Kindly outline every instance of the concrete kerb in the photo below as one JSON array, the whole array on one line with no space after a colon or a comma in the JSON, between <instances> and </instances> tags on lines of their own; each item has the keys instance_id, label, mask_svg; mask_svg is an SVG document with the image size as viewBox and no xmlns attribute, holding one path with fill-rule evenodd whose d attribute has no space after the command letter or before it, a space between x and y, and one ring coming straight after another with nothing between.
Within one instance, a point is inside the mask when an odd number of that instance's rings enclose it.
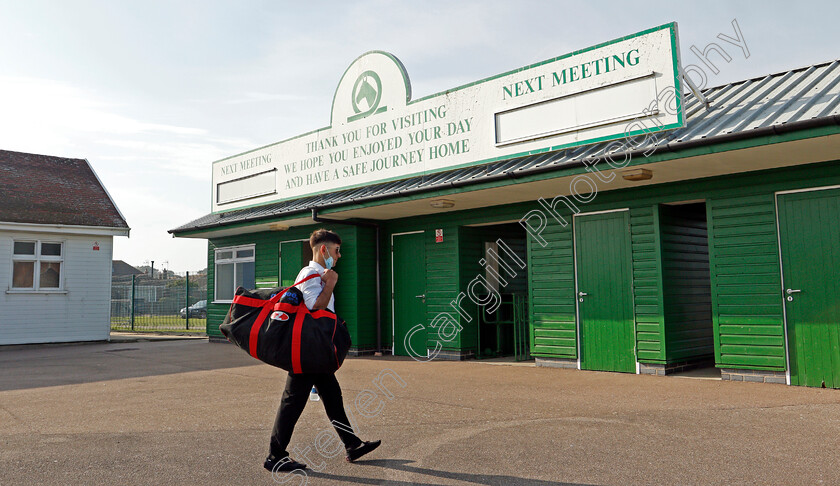
<instances>
[{"instance_id":1,"label":"concrete kerb","mask_svg":"<svg viewBox=\"0 0 840 486\"><path fill-rule=\"evenodd\" d=\"M146 342L151 341L188 340L206 340L209 338L205 335L169 334L170 333L141 333L119 332L110 332L109 339L81 341L57 342L35 343L0 345L0 352L24 349L32 349L56 347L83 345L115 343Z\"/></svg>"},{"instance_id":2,"label":"concrete kerb","mask_svg":"<svg viewBox=\"0 0 840 486\"><path fill-rule=\"evenodd\" d=\"M206 335L187 334L183 333L178 334L174 333L142 333L120 332L111 332L109 342L134 342L157 341L184 340L208 340L208 336Z\"/></svg>"}]
</instances>

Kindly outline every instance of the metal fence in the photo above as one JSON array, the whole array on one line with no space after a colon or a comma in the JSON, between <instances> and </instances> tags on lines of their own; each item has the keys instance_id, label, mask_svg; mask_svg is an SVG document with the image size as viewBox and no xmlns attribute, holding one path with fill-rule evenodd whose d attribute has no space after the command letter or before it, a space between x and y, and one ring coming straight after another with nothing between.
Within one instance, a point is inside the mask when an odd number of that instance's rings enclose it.
<instances>
[{"instance_id":1,"label":"metal fence","mask_svg":"<svg viewBox=\"0 0 840 486\"><path fill-rule=\"evenodd\" d=\"M157 278L153 279L145 275L112 277L111 302L111 329L122 331L154 331L206 333L206 287L206 274L194 275L187 273L186 276L162 279Z\"/></svg>"}]
</instances>

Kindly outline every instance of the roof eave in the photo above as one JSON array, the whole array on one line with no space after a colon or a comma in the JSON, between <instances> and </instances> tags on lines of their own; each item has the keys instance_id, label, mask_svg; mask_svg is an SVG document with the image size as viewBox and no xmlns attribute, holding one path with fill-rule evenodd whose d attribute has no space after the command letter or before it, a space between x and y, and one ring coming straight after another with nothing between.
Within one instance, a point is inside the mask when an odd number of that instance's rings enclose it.
<instances>
[{"instance_id":1,"label":"roof eave","mask_svg":"<svg viewBox=\"0 0 840 486\"><path fill-rule=\"evenodd\" d=\"M45 233L68 234L91 235L114 236L124 236L128 237L130 233L130 228L124 227L91 226L43 223L33 223L11 222L0 221L0 231L40 232Z\"/></svg>"}]
</instances>

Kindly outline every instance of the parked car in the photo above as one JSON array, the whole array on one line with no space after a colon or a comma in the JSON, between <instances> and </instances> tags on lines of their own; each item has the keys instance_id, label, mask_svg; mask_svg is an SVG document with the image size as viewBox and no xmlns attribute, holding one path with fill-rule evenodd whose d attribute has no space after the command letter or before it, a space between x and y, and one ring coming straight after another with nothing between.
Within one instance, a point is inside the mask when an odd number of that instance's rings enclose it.
<instances>
[{"instance_id":1,"label":"parked car","mask_svg":"<svg viewBox=\"0 0 840 486\"><path fill-rule=\"evenodd\" d=\"M196 318L205 319L207 315L207 300L201 300L189 307L189 318ZM179 314L182 319L186 319L187 315L187 308L182 308Z\"/></svg>"}]
</instances>

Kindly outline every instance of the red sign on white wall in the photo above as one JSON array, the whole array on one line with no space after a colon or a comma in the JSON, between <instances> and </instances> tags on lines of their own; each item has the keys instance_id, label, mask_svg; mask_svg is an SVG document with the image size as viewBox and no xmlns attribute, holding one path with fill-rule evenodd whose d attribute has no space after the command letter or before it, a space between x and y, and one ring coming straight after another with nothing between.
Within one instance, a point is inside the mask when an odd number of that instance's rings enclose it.
<instances>
[{"instance_id":1,"label":"red sign on white wall","mask_svg":"<svg viewBox=\"0 0 840 486\"><path fill-rule=\"evenodd\" d=\"M435 242L438 243L442 242L443 240L443 230L441 229L435 229Z\"/></svg>"},{"instance_id":2,"label":"red sign on white wall","mask_svg":"<svg viewBox=\"0 0 840 486\"><path fill-rule=\"evenodd\" d=\"M99 251L100 249L99 243L98 242L94 242L93 245L93 251Z\"/></svg>"}]
</instances>

